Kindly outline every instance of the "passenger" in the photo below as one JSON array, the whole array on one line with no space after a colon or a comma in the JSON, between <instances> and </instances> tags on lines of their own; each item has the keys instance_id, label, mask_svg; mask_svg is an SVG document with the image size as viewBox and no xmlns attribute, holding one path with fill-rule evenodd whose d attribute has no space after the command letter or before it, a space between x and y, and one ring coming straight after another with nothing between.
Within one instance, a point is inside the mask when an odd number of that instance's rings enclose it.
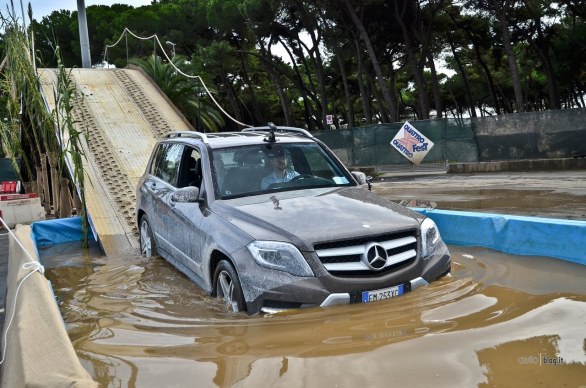
<instances>
[{"instance_id":1,"label":"passenger","mask_svg":"<svg viewBox=\"0 0 586 388\"><path fill-rule=\"evenodd\" d=\"M268 146L265 152L273 171L262 179L260 184L261 190L266 190L270 184L277 183L281 183L288 182L300 174L293 170L287 170L287 160L283 148L278 145Z\"/></svg>"}]
</instances>

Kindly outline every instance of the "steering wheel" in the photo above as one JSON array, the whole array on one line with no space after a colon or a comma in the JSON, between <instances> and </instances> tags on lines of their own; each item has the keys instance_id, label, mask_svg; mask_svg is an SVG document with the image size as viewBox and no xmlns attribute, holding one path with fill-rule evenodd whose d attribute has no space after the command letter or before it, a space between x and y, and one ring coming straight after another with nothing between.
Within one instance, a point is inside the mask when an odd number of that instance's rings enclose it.
<instances>
[{"instance_id":1,"label":"steering wheel","mask_svg":"<svg viewBox=\"0 0 586 388\"><path fill-rule=\"evenodd\" d=\"M291 179L289 182L295 182L302 179L312 178L316 177L314 175L310 174L300 174Z\"/></svg>"}]
</instances>

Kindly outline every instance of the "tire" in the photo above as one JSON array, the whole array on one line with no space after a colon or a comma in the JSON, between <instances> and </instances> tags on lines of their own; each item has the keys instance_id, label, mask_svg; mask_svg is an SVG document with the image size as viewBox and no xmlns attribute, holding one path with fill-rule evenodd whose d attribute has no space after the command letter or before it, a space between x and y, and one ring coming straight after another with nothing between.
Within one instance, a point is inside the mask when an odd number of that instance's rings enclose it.
<instances>
[{"instance_id":1,"label":"tire","mask_svg":"<svg viewBox=\"0 0 586 388\"><path fill-rule=\"evenodd\" d=\"M141 255L148 258L152 257L157 256L157 249L156 244L148 218L146 215L142 215L140 222L139 230L140 242L140 247Z\"/></svg>"},{"instance_id":2,"label":"tire","mask_svg":"<svg viewBox=\"0 0 586 388\"><path fill-rule=\"evenodd\" d=\"M239 312L246 311L246 307L240 282L236 271L230 262L226 260L221 260L218 264L215 271L214 277L213 296L224 299L227 306L232 312Z\"/></svg>"}]
</instances>

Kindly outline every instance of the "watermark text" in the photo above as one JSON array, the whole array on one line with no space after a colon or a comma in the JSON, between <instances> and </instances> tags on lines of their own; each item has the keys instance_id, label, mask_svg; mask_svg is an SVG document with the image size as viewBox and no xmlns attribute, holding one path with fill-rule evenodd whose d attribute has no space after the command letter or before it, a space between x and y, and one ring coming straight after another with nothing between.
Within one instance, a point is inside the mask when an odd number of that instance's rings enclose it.
<instances>
[{"instance_id":1,"label":"watermark text","mask_svg":"<svg viewBox=\"0 0 586 388\"><path fill-rule=\"evenodd\" d=\"M563 365L566 363L562 357L552 357L547 355L543 353L536 355L522 356L518 358L518 363L521 365L531 365L548 366L552 366Z\"/></svg>"}]
</instances>

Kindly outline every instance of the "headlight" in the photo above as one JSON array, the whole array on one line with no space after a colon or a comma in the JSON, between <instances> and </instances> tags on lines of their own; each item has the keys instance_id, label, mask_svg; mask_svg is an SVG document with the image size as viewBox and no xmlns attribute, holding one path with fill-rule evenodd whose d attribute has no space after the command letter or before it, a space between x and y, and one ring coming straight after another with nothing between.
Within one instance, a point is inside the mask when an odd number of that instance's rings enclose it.
<instances>
[{"instance_id":1,"label":"headlight","mask_svg":"<svg viewBox=\"0 0 586 388\"><path fill-rule=\"evenodd\" d=\"M310 277L315 276L305 259L296 247L289 243L269 241L252 241L247 247L256 262L261 266L286 272L296 276Z\"/></svg>"},{"instance_id":2,"label":"headlight","mask_svg":"<svg viewBox=\"0 0 586 388\"><path fill-rule=\"evenodd\" d=\"M426 257L433 253L437 246L440 240L439 232L435 223L429 218L427 218L422 222L421 227L422 245L423 257Z\"/></svg>"}]
</instances>

